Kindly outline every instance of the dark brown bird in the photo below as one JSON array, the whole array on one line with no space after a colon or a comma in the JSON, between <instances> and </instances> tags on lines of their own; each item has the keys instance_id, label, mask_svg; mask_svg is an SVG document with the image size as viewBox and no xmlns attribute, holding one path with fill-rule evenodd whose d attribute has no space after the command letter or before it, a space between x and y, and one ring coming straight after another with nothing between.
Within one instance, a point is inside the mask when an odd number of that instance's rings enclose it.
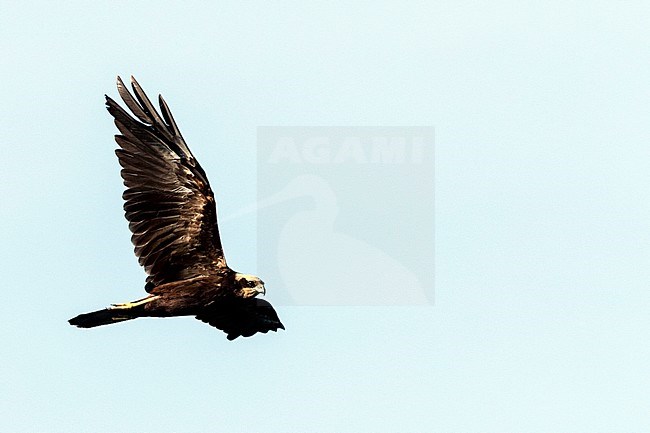
<instances>
[{"instance_id":1,"label":"dark brown bird","mask_svg":"<svg viewBox=\"0 0 650 433\"><path fill-rule=\"evenodd\" d=\"M106 106L121 134L114 137L120 148L116 150L126 190L123 195L125 215L129 223L136 256L148 275L145 288L149 295L137 301L113 305L105 309L80 315L69 320L70 324L84 329L144 317L193 316L225 332L229 340L284 328L271 304L255 297L265 293L264 283L256 276L235 272L227 266L218 230L215 199L204 171L187 146L165 101L159 96L162 118L135 79L131 77L133 96L118 76L117 85L120 96L133 115L129 114L112 99L106 95Z\"/></svg>"}]
</instances>

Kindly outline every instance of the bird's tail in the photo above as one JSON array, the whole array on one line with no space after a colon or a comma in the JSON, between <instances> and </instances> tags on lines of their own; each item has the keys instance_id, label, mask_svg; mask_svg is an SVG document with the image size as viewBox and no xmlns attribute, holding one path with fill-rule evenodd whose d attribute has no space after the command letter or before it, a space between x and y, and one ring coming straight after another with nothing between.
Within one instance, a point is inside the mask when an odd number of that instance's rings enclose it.
<instances>
[{"instance_id":1,"label":"bird's tail","mask_svg":"<svg viewBox=\"0 0 650 433\"><path fill-rule=\"evenodd\" d=\"M69 324L82 328L90 328L124 321L134 319L138 316L126 309L114 308L108 308L88 313L81 314L69 320Z\"/></svg>"},{"instance_id":2,"label":"bird's tail","mask_svg":"<svg viewBox=\"0 0 650 433\"><path fill-rule=\"evenodd\" d=\"M137 301L120 304L115 304L108 308L88 313L81 314L69 320L69 324L82 328L89 328L130 320L147 315L144 311L144 304L152 301L158 298L157 296L150 296Z\"/></svg>"}]
</instances>

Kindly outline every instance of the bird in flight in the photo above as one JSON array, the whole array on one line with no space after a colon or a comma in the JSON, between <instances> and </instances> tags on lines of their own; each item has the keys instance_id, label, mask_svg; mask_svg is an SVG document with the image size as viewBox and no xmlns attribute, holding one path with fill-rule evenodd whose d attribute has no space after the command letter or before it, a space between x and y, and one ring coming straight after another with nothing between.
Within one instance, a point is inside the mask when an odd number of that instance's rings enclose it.
<instances>
[{"instance_id":1,"label":"bird in flight","mask_svg":"<svg viewBox=\"0 0 650 433\"><path fill-rule=\"evenodd\" d=\"M229 340L284 328L271 304L255 296L265 293L264 282L258 277L233 271L226 263L218 230L215 198L204 171L186 144L164 99L159 94L160 115L135 79L131 77L132 95L118 76L116 88L132 115L106 95L106 106L120 132L115 138L119 147L116 151L126 189L123 194L125 215L128 220L136 255L147 274L145 289L149 296L136 301L113 305L105 309L79 315L69 320L70 324L83 329L145 317L193 316L225 332Z\"/></svg>"}]
</instances>

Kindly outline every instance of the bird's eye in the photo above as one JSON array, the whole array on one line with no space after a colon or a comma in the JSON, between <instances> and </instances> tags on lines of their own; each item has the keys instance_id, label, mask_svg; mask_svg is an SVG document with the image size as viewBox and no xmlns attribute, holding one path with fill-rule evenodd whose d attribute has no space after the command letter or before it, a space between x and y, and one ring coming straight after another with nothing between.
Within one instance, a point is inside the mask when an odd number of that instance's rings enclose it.
<instances>
[{"instance_id":1,"label":"bird's eye","mask_svg":"<svg viewBox=\"0 0 650 433\"><path fill-rule=\"evenodd\" d=\"M255 287L255 285L256 285L254 281L248 281L248 287Z\"/></svg>"}]
</instances>

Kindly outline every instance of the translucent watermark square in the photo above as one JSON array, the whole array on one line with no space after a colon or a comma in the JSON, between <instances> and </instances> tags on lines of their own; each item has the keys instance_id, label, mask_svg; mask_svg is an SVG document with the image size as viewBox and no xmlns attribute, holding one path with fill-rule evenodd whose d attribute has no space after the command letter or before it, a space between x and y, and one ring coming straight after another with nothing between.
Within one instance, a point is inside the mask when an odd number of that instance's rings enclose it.
<instances>
[{"instance_id":1,"label":"translucent watermark square","mask_svg":"<svg viewBox=\"0 0 650 433\"><path fill-rule=\"evenodd\" d=\"M434 295L434 127L258 127L258 272L273 291L273 303L283 305L433 305Z\"/></svg>"}]
</instances>

